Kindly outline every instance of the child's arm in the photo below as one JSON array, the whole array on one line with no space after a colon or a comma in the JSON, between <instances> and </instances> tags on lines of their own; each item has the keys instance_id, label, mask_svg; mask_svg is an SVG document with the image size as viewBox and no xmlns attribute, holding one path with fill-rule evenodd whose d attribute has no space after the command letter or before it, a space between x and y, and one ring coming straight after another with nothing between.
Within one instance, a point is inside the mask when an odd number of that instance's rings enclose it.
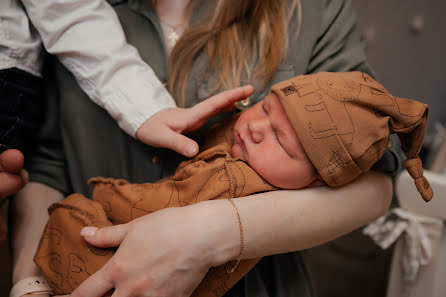
<instances>
[{"instance_id":1,"label":"child's arm","mask_svg":"<svg viewBox=\"0 0 446 297\"><path fill-rule=\"evenodd\" d=\"M135 48L127 43L116 13L105 0L21 0L29 17L41 36L44 46L48 52L57 56L64 66L74 74L80 86L95 103L107 110L123 130L148 145L168 148L191 158L198 153L198 145L192 140L180 134L197 129L211 116L231 106L235 102L251 95L252 90L243 89L234 96L231 92L226 99L221 98L209 105L211 110L207 115L188 112L184 109L175 108L175 102L161 83L149 65L142 60Z\"/></svg>"},{"instance_id":2,"label":"child's arm","mask_svg":"<svg viewBox=\"0 0 446 297\"><path fill-rule=\"evenodd\" d=\"M107 110L123 130L134 137L138 129L147 119L161 110L176 106L174 101L150 67L141 58L135 48L127 43L124 33L117 16L112 7L104 0L21 0L30 19L40 34L44 45L48 52L57 56L64 66L74 74L80 86L95 103Z\"/></svg>"},{"instance_id":3,"label":"child's arm","mask_svg":"<svg viewBox=\"0 0 446 297\"><path fill-rule=\"evenodd\" d=\"M215 95L202 102L201 102L190 108L171 108L163 110L154 115L143 124L137 133L138 139L147 144L157 147L163 147L172 149L186 156L191 157L195 156L199 152L198 144L194 141L181 134L181 133L194 131L200 128L210 118L215 115L234 108L234 103L251 95L254 91L253 86L249 85L225 91Z\"/></svg>"}]
</instances>

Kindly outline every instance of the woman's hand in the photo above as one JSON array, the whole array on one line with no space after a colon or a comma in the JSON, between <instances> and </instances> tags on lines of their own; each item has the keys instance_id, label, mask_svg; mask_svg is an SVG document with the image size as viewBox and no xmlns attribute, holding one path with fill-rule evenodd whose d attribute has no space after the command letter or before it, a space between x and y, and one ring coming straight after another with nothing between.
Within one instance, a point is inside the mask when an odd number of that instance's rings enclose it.
<instances>
[{"instance_id":1,"label":"woman's hand","mask_svg":"<svg viewBox=\"0 0 446 297\"><path fill-rule=\"evenodd\" d=\"M214 265L213 260L213 254L216 250L210 246L219 240L213 240L212 234L221 234L218 224L206 223L205 219L212 216L203 213L196 205L179 208L168 208L145 216L125 224L102 228L86 227L81 232L87 242L98 247L111 247L119 246L118 250L105 266L91 276L72 293L70 297L99 297L112 288L116 289L113 296L126 297L158 296L169 297L175 297L190 296L201 281L210 267ZM230 207L228 203L229 216L231 216Z\"/></svg>"},{"instance_id":2,"label":"woman's hand","mask_svg":"<svg viewBox=\"0 0 446 297\"><path fill-rule=\"evenodd\" d=\"M159 111L148 119L137 131L136 136L140 141L151 146L167 148L171 149L187 157L193 157L199 152L198 144L191 139L181 134L182 133L196 130L202 126L211 117L234 108L234 103L247 97L253 93L253 86L245 86L222 92L190 108L170 108Z\"/></svg>"}]
</instances>

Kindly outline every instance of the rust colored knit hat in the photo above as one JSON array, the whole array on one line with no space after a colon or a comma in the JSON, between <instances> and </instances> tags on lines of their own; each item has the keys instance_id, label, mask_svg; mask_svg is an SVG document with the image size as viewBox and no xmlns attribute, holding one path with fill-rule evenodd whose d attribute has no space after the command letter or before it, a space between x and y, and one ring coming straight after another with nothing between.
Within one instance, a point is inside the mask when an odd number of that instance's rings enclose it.
<instances>
[{"instance_id":1,"label":"rust colored knit hat","mask_svg":"<svg viewBox=\"0 0 446 297\"><path fill-rule=\"evenodd\" d=\"M428 112L428 105L411 100L394 97L386 89L367 74L360 72L336 73L321 72L316 74L300 76L278 83L272 87L272 91L278 96L294 129L308 156L325 182L330 186L341 186L351 181L367 170L382 157L388 144L390 134L397 133L401 141L402 149L407 158L405 162L405 167L415 181L416 187L425 201L429 201L433 195L432 189L423 174L422 164L418 155L422 145L427 124Z\"/></svg>"}]
</instances>

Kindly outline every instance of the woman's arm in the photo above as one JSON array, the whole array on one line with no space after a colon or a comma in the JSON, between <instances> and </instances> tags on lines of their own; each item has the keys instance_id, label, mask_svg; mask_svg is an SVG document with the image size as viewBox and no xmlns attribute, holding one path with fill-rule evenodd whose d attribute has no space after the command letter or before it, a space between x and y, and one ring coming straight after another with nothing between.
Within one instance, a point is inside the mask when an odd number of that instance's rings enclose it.
<instances>
[{"instance_id":1,"label":"woman's arm","mask_svg":"<svg viewBox=\"0 0 446 297\"><path fill-rule=\"evenodd\" d=\"M40 271L34 263L33 258L46 223L48 219L47 207L51 204L62 200L63 196L60 192L45 185L34 182L30 182L16 195L12 201L12 206L10 216L12 219L12 226L11 233L12 237L13 263L13 284L27 277L36 276L40 275Z\"/></svg>"},{"instance_id":2,"label":"woman's arm","mask_svg":"<svg viewBox=\"0 0 446 297\"><path fill-rule=\"evenodd\" d=\"M306 249L316 246L345 234L372 221L385 213L389 206L392 196L392 184L390 178L380 173L369 172L363 175L353 182L343 187L337 188L318 187L296 191L278 191L259 194L242 199L234 199L241 216L244 232L245 251L243 255L245 259ZM230 234L231 242L224 236L215 235L215 240L221 242L215 251L214 260L220 252L223 257L220 264L224 263L228 260L237 258L239 251L239 233L234 216L230 217L233 221L222 218L224 214L218 209L223 209L225 201L203 202L205 209L225 224L225 233ZM227 245L229 243L235 246L231 249L218 251L218 247Z\"/></svg>"},{"instance_id":3,"label":"woman's arm","mask_svg":"<svg viewBox=\"0 0 446 297\"><path fill-rule=\"evenodd\" d=\"M162 296L189 296L204 276L209 267L219 265L238 257L240 246L239 226L233 209L227 200L212 200L181 208L169 208L146 216L126 224L100 229L84 229L85 239L95 246L120 246L113 258L100 270L88 279L72 293L71 297L99 297L111 288L115 288L118 296L150 296L158 294ZM358 228L383 214L389 206L392 194L391 179L383 174L368 172L350 184L336 189L322 188L314 188L296 191L278 191L255 195L234 200L240 212L245 236L244 242L245 248L244 258L251 258L304 249L315 246Z\"/></svg>"}]
</instances>

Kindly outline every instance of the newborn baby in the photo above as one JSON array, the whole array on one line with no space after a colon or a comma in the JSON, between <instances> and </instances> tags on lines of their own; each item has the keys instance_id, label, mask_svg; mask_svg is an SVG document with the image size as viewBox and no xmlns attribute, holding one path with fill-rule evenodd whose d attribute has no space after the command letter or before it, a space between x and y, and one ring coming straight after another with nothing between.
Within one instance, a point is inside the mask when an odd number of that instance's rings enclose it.
<instances>
[{"instance_id":1,"label":"newborn baby","mask_svg":"<svg viewBox=\"0 0 446 297\"><path fill-rule=\"evenodd\" d=\"M49 208L50 217L34 259L47 279L55 294L69 294L85 279L104 265L113 254L114 249L101 249L88 245L79 234L84 225L100 227L124 223L163 208L183 206L206 200L223 198L230 199L277 189L297 189L318 185L339 186L344 185L368 170L384 155L391 133L398 133L402 143L402 148L407 157L405 165L414 179L423 198L428 201L432 196L432 190L424 177L418 154L422 144L427 122L427 105L415 101L393 97L379 84L366 74L358 72L344 73L323 73L301 76L274 85L270 94L261 101L232 120L211 131L201 153L192 160L181 163L173 176L155 183L131 184L124 180L97 178L90 180L95 186L92 201L79 194L74 194ZM212 268L192 296L221 296L228 290L257 263L259 259L243 260L236 270L228 276L224 267Z\"/></svg>"}]
</instances>

